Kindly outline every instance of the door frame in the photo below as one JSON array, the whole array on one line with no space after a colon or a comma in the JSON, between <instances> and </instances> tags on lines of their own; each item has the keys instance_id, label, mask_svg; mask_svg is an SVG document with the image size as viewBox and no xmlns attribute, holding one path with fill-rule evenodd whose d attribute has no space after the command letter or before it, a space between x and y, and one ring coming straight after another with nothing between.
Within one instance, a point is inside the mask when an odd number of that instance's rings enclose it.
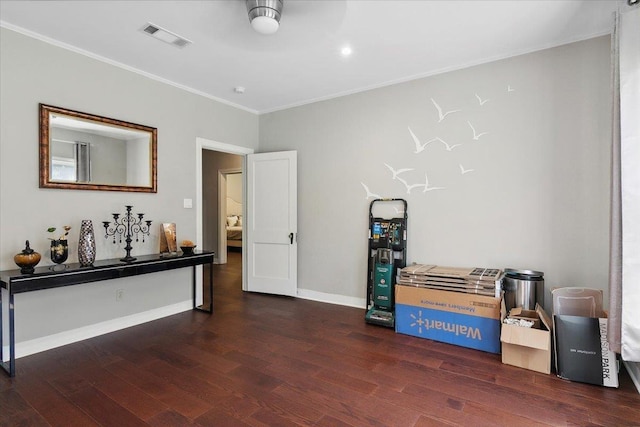
<instances>
[{"instance_id":1,"label":"door frame","mask_svg":"<svg viewBox=\"0 0 640 427\"><path fill-rule=\"evenodd\" d=\"M244 176L242 168L234 168L232 169L224 169L218 171L218 252L218 262L221 264L227 264L227 248L226 225L226 216L228 215L226 207L227 200L227 176L233 174L243 174L243 189L242 200L243 205L242 214L244 219L244 200ZM243 247L244 245L244 235L243 237Z\"/></svg>"},{"instance_id":2,"label":"door frame","mask_svg":"<svg viewBox=\"0 0 640 427\"><path fill-rule=\"evenodd\" d=\"M202 164L203 150L208 150L221 152L243 156L242 167L243 174L246 173L246 154L253 154L255 150L251 148L215 141L200 137L196 137L196 157L195 161L196 197L196 244L202 249L203 241L203 199L202 194L203 190L202 173ZM202 305L202 266L198 266L196 274L196 302ZM242 259L242 288L246 291L246 268L245 255L246 251L244 239L243 238ZM243 180L243 218L246 218L246 180Z\"/></svg>"}]
</instances>

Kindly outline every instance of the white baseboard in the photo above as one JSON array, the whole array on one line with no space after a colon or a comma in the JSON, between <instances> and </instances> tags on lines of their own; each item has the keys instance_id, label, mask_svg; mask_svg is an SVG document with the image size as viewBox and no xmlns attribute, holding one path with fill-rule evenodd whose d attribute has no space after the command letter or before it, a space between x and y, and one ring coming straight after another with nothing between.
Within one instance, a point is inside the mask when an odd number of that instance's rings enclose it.
<instances>
[{"instance_id":1,"label":"white baseboard","mask_svg":"<svg viewBox=\"0 0 640 427\"><path fill-rule=\"evenodd\" d=\"M87 339L169 316L175 314L191 310L193 305L193 300L187 300L182 302L127 316L106 321L99 323L30 340L16 343L15 353L17 358L23 357L40 352ZM9 345L3 347L3 355L6 362L9 358Z\"/></svg>"},{"instance_id":2,"label":"white baseboard","mask_svg":"<svg viewBox=\"0 0 640 427\"><path fill-rule=\"evenodd\" d=\"M366 306L364 298L349 297L341 295L325 293L306 289L297 289L297 297L304 299L327 303L365 309Z\"/></svg>"},{"instance_id":3,"label":"white baseboard","mask_svg":"<svg viewBox=\"0 0 640 427\"><path fill-rule=\"evenodd\" d=\"M640 393L640 362L631 362L623 361L624 364L629 374L639 393Z\"/></svg>"}]
</instances>

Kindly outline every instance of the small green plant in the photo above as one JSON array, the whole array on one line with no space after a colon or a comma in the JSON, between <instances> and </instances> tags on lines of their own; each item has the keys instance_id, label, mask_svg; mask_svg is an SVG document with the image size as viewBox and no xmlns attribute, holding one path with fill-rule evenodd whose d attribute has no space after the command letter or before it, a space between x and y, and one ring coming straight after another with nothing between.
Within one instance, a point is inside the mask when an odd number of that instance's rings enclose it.
<instances>
[{"instance_id":1,"label":"small green plant","mask_svg":"<svg viewBox=\"0 0 640 427\"><path fill-rule=\"evenodd\" d=\"M70 230L71 230L71 226L67 225L63 226L64 233L58 238L57 239L54 237L49 237L50 240L66 240ZM58 229L55 227L48 227L47 232L51 233L52 236L53 236L53 233Z\"/></svg>"}]
</instances>

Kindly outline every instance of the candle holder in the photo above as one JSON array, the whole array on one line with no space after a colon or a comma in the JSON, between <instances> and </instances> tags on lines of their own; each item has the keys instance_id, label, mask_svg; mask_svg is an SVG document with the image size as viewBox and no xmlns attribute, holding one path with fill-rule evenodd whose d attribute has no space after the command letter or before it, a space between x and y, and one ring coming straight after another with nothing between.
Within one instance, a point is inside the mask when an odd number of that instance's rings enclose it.
<instances>
[{"instance_id":1,"label":"candle holder","mask_svg":"<svg viewBox=\"0 0 640 427\"><path fill-rule=\"evenodd\" d=\"M144 214L138 212L137 217L131 213L132 206L126 205L126 214L120 218L120 214L116 213L112 213L114 220L112 226L110 221L103 221L103 225L105 229L105 238L113 237L113 243L122 243L123 236L127 245L125 246L126 256L120 260L124 262L131 262L137 258L131 256L133 237L135 237L135 241L139 243L140 237L143 243L145 242L145 236L150 236L150 230L151 220L143 220Z\"/></svg>"}]
</instances>

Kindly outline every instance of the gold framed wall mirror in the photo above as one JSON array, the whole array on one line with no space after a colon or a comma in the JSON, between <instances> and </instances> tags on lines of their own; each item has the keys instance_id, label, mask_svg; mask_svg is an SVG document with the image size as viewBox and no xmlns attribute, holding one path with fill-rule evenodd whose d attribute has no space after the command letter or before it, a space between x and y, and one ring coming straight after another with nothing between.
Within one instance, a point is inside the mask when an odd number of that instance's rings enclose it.
<instances>
[{"instance_id":1,"label":"gold framed wall mirror","mask_svg":"<svg viewBox=\"0 0 640 427\"><path fill-rule=\"evenodd\" d=\"M48 105L40 104L40 188L119 191L157 193L157 129L151 127Z\"/></svg>"}]
</instances>

